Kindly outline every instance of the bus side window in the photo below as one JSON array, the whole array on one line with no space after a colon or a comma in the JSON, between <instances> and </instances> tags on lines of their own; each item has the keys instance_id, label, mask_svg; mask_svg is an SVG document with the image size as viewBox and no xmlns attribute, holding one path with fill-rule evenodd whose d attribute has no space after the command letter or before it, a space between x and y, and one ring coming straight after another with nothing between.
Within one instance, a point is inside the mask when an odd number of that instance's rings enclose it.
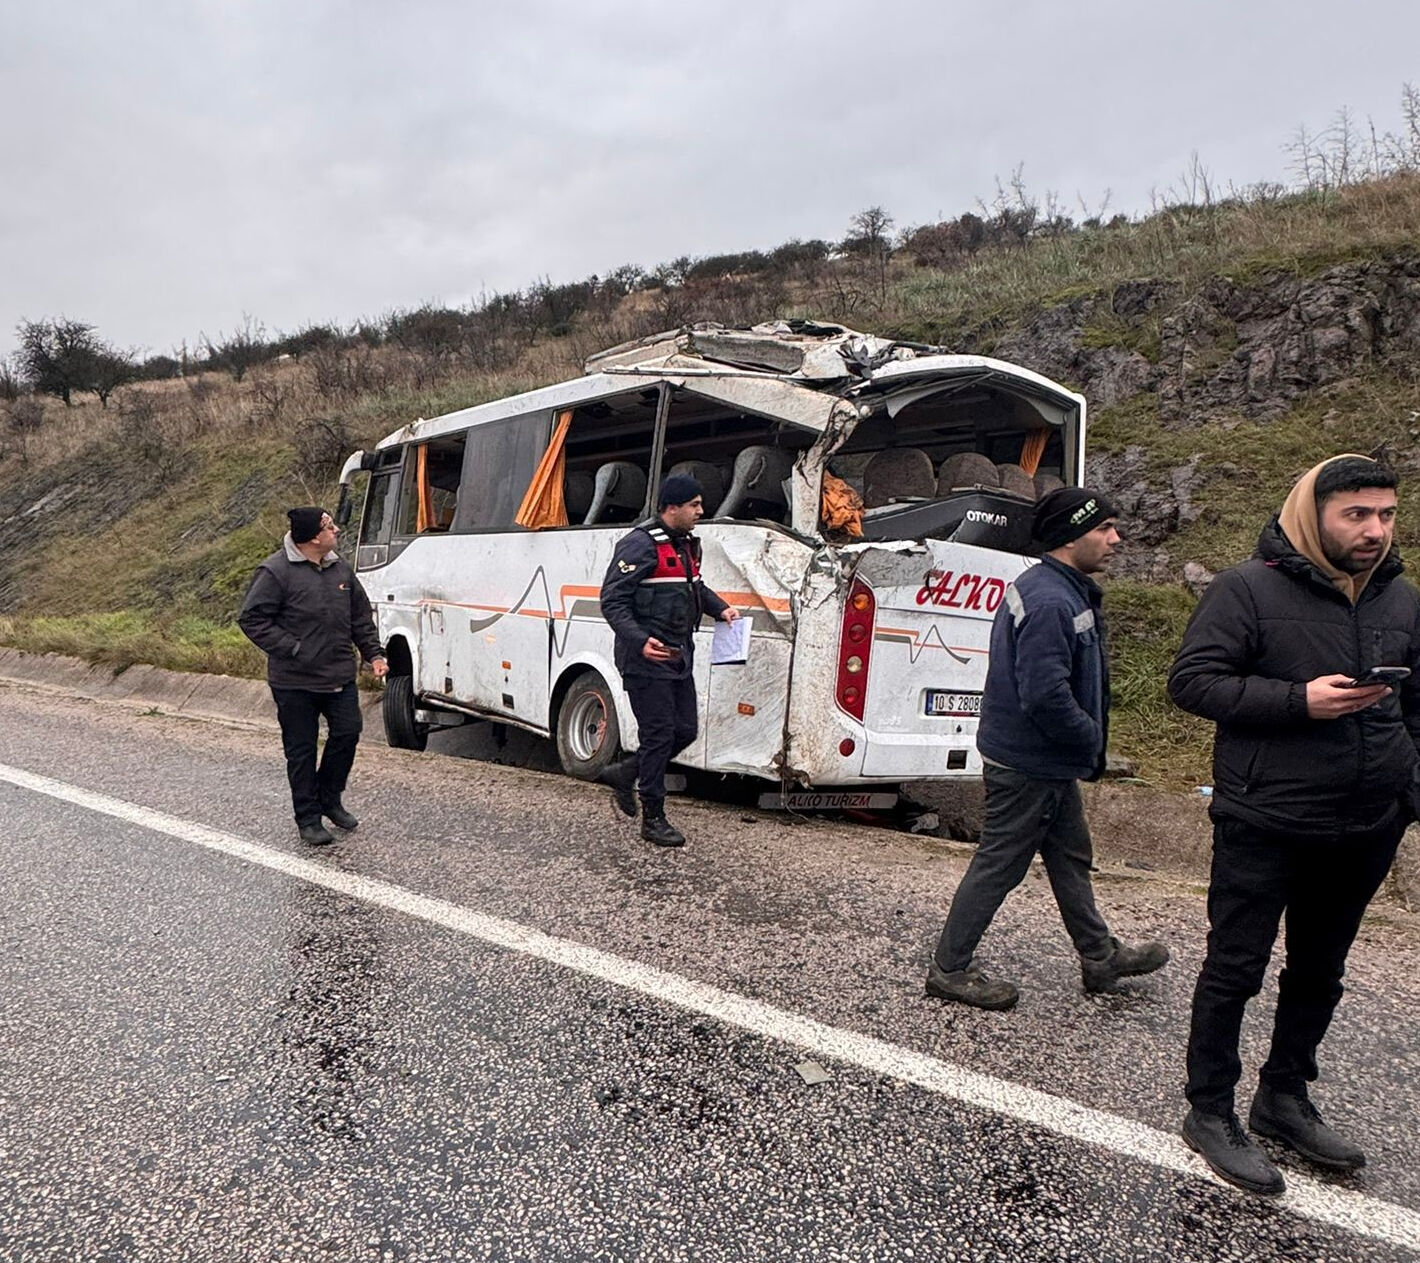
<instances>
[{"instance_id":1,"label":"bus side window","mask_svg":"<svg viewBox=\"0 0 1420 1263\"><path fill-rule=\"evenodd\" d=\"M451 526L454 532L487 529L516 529L514 518L549 439L551 413L541 412L486 423L467 431Z\"/></svg>"},{"instance_id":2,"label":"bus side window","mask_svg":"<svg viewBox=\"0 0 1420 1263\"><path fill-rule=\"evenodd\" d=\"M568 526L623 525L637 521L649 514L649 482L660 393L656 388L640 388L584 403L573 410L565 442L564 498Z\"/></svg>"},{"instance_id":3,"label":"bus side window","mask_svg":"<svg viewBox=\"0 0 1420 1263\"><path fill-rule=\"evenodd\" d=\"M377 472L371 476L360 525L359 542L362 546L389 542L393 526L393 510L398 492L399 473L397 468L384 472Z\"/></svg>"}]
</instances>

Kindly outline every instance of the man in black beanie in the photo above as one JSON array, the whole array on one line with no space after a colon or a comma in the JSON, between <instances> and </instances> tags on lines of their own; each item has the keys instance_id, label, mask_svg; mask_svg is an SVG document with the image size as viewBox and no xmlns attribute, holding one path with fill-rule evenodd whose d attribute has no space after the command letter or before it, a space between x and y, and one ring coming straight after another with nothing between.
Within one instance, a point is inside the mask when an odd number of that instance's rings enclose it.
<instances>
[{"instance_id":1,"label":"man in black beanie","mask_svg":"<svg viewBox=\"0 0 1420 1263\"><path fill-rule=\"evenodd\" d=\"M258 566L237 620L244 633L268 655L268 679L280 723L296 822L302 841L321 846L335 840L322 822L323 816L342 829L353 830L359 822L341 803L362 727L352 643L379 679L387 669L366 593L348 564L334 552L339 528L323 508L310 506L288 509L290 528L281 546ZM324 714L328 729L326 747L317 767L318 724Z\"/></svg>"},{"instance_id":2,"label":"man in black beanie","mask_svg":"<svg viewBox=\"0 0 1420 1263\"><path fill-rule=\"evenodd\" d=\"M1119 543L1116 508L1099 492L1065 487L1047 495L1037 507L1032 530L1044 553L1040 564L1026 571L1008 591L992 626L988 671L977 738L986 789L985 817L978 847L953 901L926 980L927 995L987 1009L1010 1009L1020 995L1015 983L987 976L973 960L976 948L1007 894L1024 879L1035 853L1040 852L1065 926L1080 957L1085 991L1106 992L1122 976L1148 973L1166 964L1170 953L1161 942L1129 947L1114 938L1097 910L1091 881L1092 843L1083 812L1078 780L1096 780L1104 768L1108 727L1109 681L1101 591L1089 576L1104 569Z\"/></svg>"},{"instance_id":3,"label":"man in black beanie","mask_svg":"<svg viewBox=\"0 0 1420 1263\"><path fill-rule=\"evenodd\" d=\"M612 788L617 807L628 817L635 817L639 792L643 839L661 847L684 846L685 836L666 820L664 779L668 763L694 740L699 730L693 672L693 633L704 615L727 622L735 621L740 613L702 583L700 575L700 542L691 532L703 513L702 488L693 476L673 473L663 481L657 500L658 516L652 522L639 525L618 542L601 589L601 612L615 632L615 662L637 720L639 743L636 755L610 766L600 778Z\"/></svg>"}]
</instances>

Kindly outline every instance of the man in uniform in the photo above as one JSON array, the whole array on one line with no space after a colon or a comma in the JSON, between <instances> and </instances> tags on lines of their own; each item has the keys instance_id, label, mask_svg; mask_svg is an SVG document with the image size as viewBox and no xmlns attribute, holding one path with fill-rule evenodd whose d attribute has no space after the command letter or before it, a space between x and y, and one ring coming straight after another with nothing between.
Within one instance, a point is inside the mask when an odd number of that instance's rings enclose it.
<instances>
[{"instance_id":1,"label":"man in uniform","mask_svg":"<svg viewBox=\"0 0 1420 1263\"><path fill-rule=\"evenodd\" d=\"M1063 487L1039 501L1032 530L1045 552L1040 564L1027 571L1010 589L994 620L977 743L983 757L986 804L980 843L952 902L925 984L928 996L987 1009L1008 1009L1018 1001L1018 987L1008 980L988 977L974 960L976 948L1008 893L1023 880L1037 851L1042 857L1062 919L1081 960L1083 989L1091 993L1109 990L1121 977L1151 973L1169 961L1168 949L1159 942L1125 945L1112 936L1096 907L1091 878L1092 842L1083 811L1079 779L1097 780L1105 764L1109 708L1109 676L1101 591L1090 576L1104 569L1119 543L1114 506L1098 491Z\"/></svg>"},{"instance_id":2,"label":"man in uniform","mask_svg":"<svg viewBox=\"0 0 1420 1263\"><path fill-rule=\"evenodd\" d=\"M1191 619L1168 679L1169 694L1182 709L1216 722L1211 807L1214 844L1209 892L1207 952L1194 995L1187 1059L1185 1139L1222 1178L1254 1193L1276 1195L1286 1187L1280 1171L1243 1130L1233 1104L1241 1069L1239 1039L1246 1004L1259 993L1284 913L1285 949L1269 1056L1261 1068L1248 1119L1252 1131L1278 1141L1322 1168L1349 1174L1366 1163L1363 1149L1325 1124L1307 1092L1318 1076L1317 1053L1341 996L1345 961L1366 908L1388 871L1414 807L1420 703L1420 596L1401 576L1402 564L1392 549L1398 475L1369 457L1349 455L1327 460L1303 475L1261 535L1253 558L1215 577ZM1372 668L1388 668L1404 682L1359 680Z\"/></svg>"},{"instance_id":3,"label":"man in uniform","mask_svg":"<svg viewBox=\"0 0 1420 1263\"><path fill-rule=\"evenodd\" d=\"M314 506L289 509L290 528L281 547L263 561L253 577L237 621L244 633L268 655L268 678L281 728L295 818L301 840L317 846L335 841L322 822L323 816L343 830L353 830L359 822L341 803L362 727L353 644L379 679L388 672L366 593L349 565L334 552L339 529L326 511ZM321 714L327 719L328 735L324 752L317 766L318 725Z\"/></svg>"},{"instance_id":4,"label":"man in uniform","mask_svg":"<svg viewBox=\"0 0 1420 1263\"><path fill-rule=\"evenodd\" d=\"M601 780L612 788L617 808L634 819L640 797L642 838L660 847L684 846L685 836L666 819L664 779L668 763L697 738L698 724L693 669L694 632L705 614L716 620L735 622L740 613L702 583L700 572L700 542L691 532L703 513L702 488L692 475L672 474L663 481L657 500L658 516L652 522L637 526L619 541L601 589L601 611L615 633L615 661L637 721L639 745L636 755L608 767Z\"/></svg>"}]
</instances>

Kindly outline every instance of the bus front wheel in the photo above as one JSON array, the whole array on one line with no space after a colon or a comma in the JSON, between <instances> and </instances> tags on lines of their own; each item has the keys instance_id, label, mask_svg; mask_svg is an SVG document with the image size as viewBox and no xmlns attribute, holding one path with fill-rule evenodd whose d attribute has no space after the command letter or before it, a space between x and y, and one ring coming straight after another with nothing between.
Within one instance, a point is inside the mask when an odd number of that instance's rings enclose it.
<instances>
[{"instance_id":1,"label":"bus front wheel","mask_svg":"<svg viewBox=\"0 0 1420 1263\"><path fill-rule=\"evenodd\" d=\"M558 712L556 731L557 748L562 767L568 774L582 779L595 780L621 753L619 725L609 686L597 672L589 671L578 677L570 686Z\"/></svg>"},{"instance_id":2,"label":"bus front wheel","mask_svg":"<svg viewBox=\"0 0 1420 1263\"><path fill-rule=\"evenodd\" d=\"M423 751L426 747L429 725L417 721L412 676L404 675L386 677L382 702L382 715L387 743L391 747Z\"/></svg>"}]
</instances>

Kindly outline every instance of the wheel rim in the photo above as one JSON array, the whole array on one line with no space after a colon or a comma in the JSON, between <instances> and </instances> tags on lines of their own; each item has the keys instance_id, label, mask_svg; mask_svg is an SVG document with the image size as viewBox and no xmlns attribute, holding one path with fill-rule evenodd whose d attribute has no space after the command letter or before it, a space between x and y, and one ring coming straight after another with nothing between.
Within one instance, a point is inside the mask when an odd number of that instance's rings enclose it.
<instances>
[{"instance_id":1,"label":"wheel rim","mask_svg":"<svg viewBox=\"0 0 1420 1263\"><path fill-rule=\"evenodd\" d=\"M569 751L578 761L588 762L596 758L602 747L606 737L607 715L606 701L599 693L583 693L573 701L569 711L566 732Z\"/></svg>"}]
</instances>

